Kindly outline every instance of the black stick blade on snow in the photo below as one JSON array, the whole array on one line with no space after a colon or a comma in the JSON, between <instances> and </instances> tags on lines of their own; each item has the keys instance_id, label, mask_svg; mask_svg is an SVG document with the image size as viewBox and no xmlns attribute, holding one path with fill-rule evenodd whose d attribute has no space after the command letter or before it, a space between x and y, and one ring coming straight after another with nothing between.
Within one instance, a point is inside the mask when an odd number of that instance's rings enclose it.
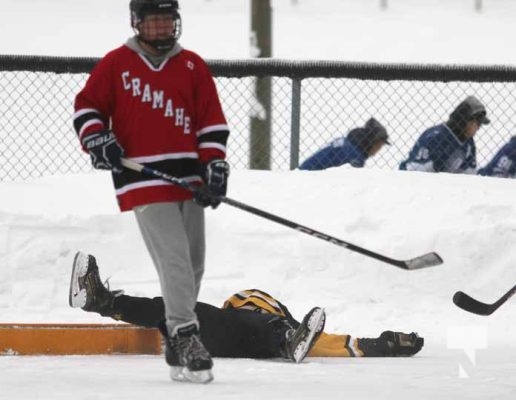
<instances>
[{"instance_id":1,"label":"black stick blade on snow","mask_svg":"<svg viewBox=\"0 0 516 400\"><path fill-rule=\"evenodd\" d=\"M453 297L453 301L455 305L464 310L476 314L485 316L490 315L513 296L516 292L516 285L506 293L499 299L495 302L491 304L484 303L477 300L473 298L467 294L461 291L456 292Z\"/></svg>"}]
</instances>

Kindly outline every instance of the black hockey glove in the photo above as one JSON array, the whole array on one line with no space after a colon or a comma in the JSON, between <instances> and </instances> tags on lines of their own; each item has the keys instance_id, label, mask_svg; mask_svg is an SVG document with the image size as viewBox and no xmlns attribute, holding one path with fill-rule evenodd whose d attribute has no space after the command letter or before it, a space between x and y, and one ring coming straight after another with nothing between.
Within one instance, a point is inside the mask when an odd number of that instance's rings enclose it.
<instances>
[{"instance_id":1,"label":"black hockey glove","mask_svg":"<svg viewBox=\"0 0 516 400\"><path fill-rule=\"evenodd\" d=\"M211 205L212 205L212 201L216 201L211 199L213 196L205 184L195 189L193 193L193 198L196 203L200 206L203 207L207 207ZM216 205L215 207L212 208L216 208Z\"/></svg>"},{"instance_id":2,"label":"black hockey glove","mask_svg":"<svg viewBox=\"0 0 516 400\"><path fill-rule=\"evenodd\" d=\"M105 130L89 135L83 138L82 143L83 146L90 155L92 164L94 168L99 169L111 170L116 173L122 172L123 168L121 162L121 157L123 157L124 153L114 134L111 130Z\"/></svg>"},{"instance_id":3,"label":"black hockey glove","mask_svg":"<svg viewBox=\"0 0 516 400\"><path fill-rule=\"evenodd\" d=\"M210 206L214 209L217 208L220 203L219 196L225 196L227 191L227 182L230 168L228 163L223 160L213 160L203 166L203 178L206 184L194 192L194 201L204 207Z\"/></svg>"}]
</instances>

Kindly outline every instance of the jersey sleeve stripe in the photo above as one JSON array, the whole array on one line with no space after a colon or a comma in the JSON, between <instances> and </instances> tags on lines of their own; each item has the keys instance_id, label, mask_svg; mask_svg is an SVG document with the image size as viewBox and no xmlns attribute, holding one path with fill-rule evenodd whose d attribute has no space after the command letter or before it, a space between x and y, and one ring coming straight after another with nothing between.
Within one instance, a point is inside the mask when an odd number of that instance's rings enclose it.
<instances>
[{"instance_id":1,"label":"jersey sleeve stripe","mask_svg":"<svg viewBox=\"0 0 516 400\"><path fill-rule=\"evenodd\" d=\"M229 129L228 125L224 124L220 124L218 125L214 125L205 127L201 129L197 132L197 137L199 137L205 134L217 131L227 131L229 135Z\"/></svg>"},{"instance_id":2,"label":"jersey sleeve stripe","mask_svg":"<svg viewBox=\"0 0 516 400\"><path fill-rule=\"evenodd\" d=\"M86 130L91 127L97 125L100 127L94 131L99 131L103 129L104 127L104 122L98 119L92 119L87 121L80 127L80 128L78 132L79 137L81 140L84 135Z\"/></svg>"},{"instance_id":3,"label":"jersey sleeve stripe","mask_svg":"<svg viewBox=\"0 0 516 400\"><path fill-rule=\"evenodd\" d=\"M229 133L228 131L215 131L210 133L209 133L202 136L198 138L198 143L211 142L217 142L221 144L226 144Z\"/></svg>"},{"instance_id":4,"label":"jersey sleeve stripe","mask_svg":"<svg viewBox=\"0 0 516 400\"><path fill-rule=\"evenodd\" d=\"M228 131L215 130L213 131L204 133L203 135L198 138L198 148L200 151L204 150L216 150L222 152L224 155L226 152L226 144L229 133Z\"/></svg>"},{"instance_id":5,"label":"jersey sleeve stripe","mask_svg":"<svg viewBox=\"0 0 516 400\"><path fill-rule=\"evenodd\" d=\"M82 108L84 109L80 109L73 114L73 118L74 120L86 114L93 113L98 114L99 116L101 115L99 111L95 109L91 108Z\"/></svg>"},{"instance_id":6,"label":"jersey sleeve stripe","mask_svg":"<svg viewBox=\"0 0 516 400\"><path fill-rule=\"evenodd\" d=\"M207 143L203 143L199 144L199 149L216 149L222 151L225 155L226 151L226 146L218 143L212 142L205 142Z\"/></svg>"},{"instance_id":7,"label":"jersey sleeve stripe","mask_svg":"<svg viewBox=\"0 0 516 400\"><path fill-rule=\"evenodd\" d=\"M86 108L78 111L73 115L73 121L74 127L80 138L83 135L85 130L95 124L100 124L99 130L104 128L104 124L103 119L100 113L95 109L90 108Z\"/></svg>"}]
</instances>

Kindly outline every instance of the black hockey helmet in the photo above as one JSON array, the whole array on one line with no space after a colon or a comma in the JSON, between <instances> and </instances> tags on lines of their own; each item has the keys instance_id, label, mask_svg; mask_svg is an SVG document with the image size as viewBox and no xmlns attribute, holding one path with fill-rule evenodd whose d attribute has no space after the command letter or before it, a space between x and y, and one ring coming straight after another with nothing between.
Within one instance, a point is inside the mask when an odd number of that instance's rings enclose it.
<instances>
[{"instance_id":1,"label":"black hockey helmet","mask_svg":"<svg viewBox=\"0 0 516 400\"><path fill-rule=\"evenodd\" d=\"M179 5L177 0L130 0L131 26L136 31L138 39L151 46L161 52L165 52L171 49L175 44L181 35L181 18L179 12ZM174 18L174 33L168 38L149 41L142 37L139 29L139 25L146 16L151 14L172 14Z\"/></svg>"}]
</instances>

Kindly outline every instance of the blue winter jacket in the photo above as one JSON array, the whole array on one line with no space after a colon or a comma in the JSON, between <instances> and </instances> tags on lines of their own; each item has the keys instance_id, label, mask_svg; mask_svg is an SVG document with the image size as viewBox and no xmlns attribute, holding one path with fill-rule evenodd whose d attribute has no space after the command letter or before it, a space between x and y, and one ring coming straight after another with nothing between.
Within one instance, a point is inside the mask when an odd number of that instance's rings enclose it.
<instances>
[{"instance_id":1,"label":"blue winter jacket","mask_svg":"<svg viewBox=\"0 0 516 400\"><path fill-rule=\"evenodd\" d=\"M516 137L514 137L500 149L489 163L478 171L478 175L511 178L516 178Z\"/></svg>"},{"instance_id":2,"label":"blue winter jacket","mask_svg":"<svg viewBox=\"0 0 516 400\"><path fill-rule=\"evenodd\" d=\"M367 153L354 144L344 136L333 141L328 145L319 150L307 159L300 165L299 169L304 170L323 170L327 168L340 166L348 163L355 167L363 167L368 157Z\"/></svg>"},{"instance_id":3,"label":"blue winter jacket","mask_svg":"<svg viewBox=\"0 0 516 400\"><path fill-rule=\"evenodd\" d=\"M409 158L401 163L399 169L406 170L432 172L443 172L472 174L476 173L476 149L473 137L462 142L458 138L448 127L446 124L441 124L425 130L418 139L409 154Z\"/></svg>"}]
</instances>

